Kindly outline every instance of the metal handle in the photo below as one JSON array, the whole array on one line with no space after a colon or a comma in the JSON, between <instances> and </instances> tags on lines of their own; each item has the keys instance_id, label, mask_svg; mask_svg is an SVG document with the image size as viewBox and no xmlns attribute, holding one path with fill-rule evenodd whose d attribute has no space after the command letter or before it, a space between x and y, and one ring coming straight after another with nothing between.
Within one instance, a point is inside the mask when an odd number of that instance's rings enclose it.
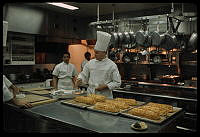
<instances>
[{"instance_id":1,"label":"metal handle","mask_svg":"<svg viewBox=\"0 0 200 137\"><path fill-rule=\"evenodd\" d=\"M185 114L191 116L197 116L197 114L195 113L190 113L186 112Z\"/></svg>"},{"instance_id":2,"label":"metal handle","mask_svg":"<svg viewBox=\"0 0 200 137\"><path fill-rule=\"evenodd\" d=\"M191 129L179 126L176 126L177 129L186 131L195 132L197 131L195 129Z\"/></svg>"}]
</instances>

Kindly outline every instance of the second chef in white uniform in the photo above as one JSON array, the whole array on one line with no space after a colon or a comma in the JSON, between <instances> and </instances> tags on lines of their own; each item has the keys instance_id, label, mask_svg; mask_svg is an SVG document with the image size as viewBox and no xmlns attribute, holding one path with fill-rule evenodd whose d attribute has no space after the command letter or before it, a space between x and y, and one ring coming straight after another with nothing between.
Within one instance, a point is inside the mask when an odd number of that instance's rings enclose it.
<instances>
[{"instance_id":1,"label":"second chef in white uniform","mask_svg":"<svg viewBox=\"0 0 200 137\"><path fill-rule=\"evenodd\" d=\"M120 75L116 64L106 56L107 48L108 48L111 37L111 35L105 32L99 31L97 31L97 41L95 45L94 52L95 50L95 59L90 60L84 67L83 70L78 76L76 83L76 87L77 87L83 82L81 81L88 83L89 85L89 87L87 89L87 93L89 94L93 93L103 95L107 97L108 98L113 98L112 91L114 89L120 87L121 83L121 77Z\"/></svg>"},{"instance_id":2,"label":"second chef in white uniform","mask_svg":"<svg viewBox=\"0 0 200 137\"><path fill-rule=\"evenodd\" d=\"M53 77L53 85L56 90L58 89L62 89L69 90L74 89L74 86L77 73L75 66L73 64L69 63L70 55L70 53L69 52L65 52L63 55L63 62L60 62L62 63L56 65L52 73Z\"/></svg>"}]
</instances>

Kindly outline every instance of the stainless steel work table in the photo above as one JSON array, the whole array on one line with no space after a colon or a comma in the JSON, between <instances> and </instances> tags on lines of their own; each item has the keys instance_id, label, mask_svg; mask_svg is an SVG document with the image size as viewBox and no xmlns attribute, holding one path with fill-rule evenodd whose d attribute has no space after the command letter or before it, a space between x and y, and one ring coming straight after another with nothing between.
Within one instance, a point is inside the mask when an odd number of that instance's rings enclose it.
<instances>
[{"instance_id":1,"label":"stainless steel work table","mask_svg":"<svg viewBox=\"0 0 200 137\"><path fill-rule=\"evenodd\" d=\"M177 114L173 117L161 124L157 124L146 122L148 125L148 130L144 131L136 131L132 129L131 129L130 125L139 120L124 117L120 116L115 116L101 113L92 111L85 109L78 108L61 104L60 101L52 103L36 106L32 108L28 109L21 109L17 108L14 106L9 104L8 106L24 113L27 115L31 115L32 117L36 117L40 119L44 119L47 121L55 121L63 125L64 126L70 125L77 128L77 131L75 130L71 132L79 132L79 128L86 131L86 132L109 133L149 133L168 132L172 132L175 128L177 120L183 115L183 111ZM51 127L50 128L46 128L43 132L51 132L51 131L54 127L53 123ZM49 125L52 122L48 122ZM65 132L69 132L67 131L62 131ZM54 131L56 132L55 128ZM39 132L41 131L36 131Z\"/></svg>"}]
</instances>

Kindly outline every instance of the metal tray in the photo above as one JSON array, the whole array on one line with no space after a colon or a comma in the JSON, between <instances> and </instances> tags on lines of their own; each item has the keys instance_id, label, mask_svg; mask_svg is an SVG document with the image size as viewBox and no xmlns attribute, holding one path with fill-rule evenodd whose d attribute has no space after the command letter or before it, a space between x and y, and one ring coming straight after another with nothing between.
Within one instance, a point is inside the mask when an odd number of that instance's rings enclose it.
<instances>
[{"instance_id":1,"label":"metal tray","mask_svg":"<svg viewBox=\"0 0 200 137\"><path fill-rule=\"evenodd\" d=\"M92 105L88 105L83 103L76 102L75 100L64 100L62 101L61 102L61 103L67 105L76 107L81 108L85 108L90 106Z\"/></svg>"},{"instance_id":2,"label":"metal tray","mask_svg":"<svg viewBox=\"0 0 200 137\"><path fill-rule=\"evenodd\" d=\"M132 115L127 113L128 111L128 110L124 112L121 113L122 116L125 116L131 118L142 120L154 123L159 124L160 124L172 117L172 116L176 114L182 110L182 108L174 107L173 108L173 112L170 113L169 112L167 116L162 116L160 120L154 120L143 117Z\"/></svg>"}]
</instances>

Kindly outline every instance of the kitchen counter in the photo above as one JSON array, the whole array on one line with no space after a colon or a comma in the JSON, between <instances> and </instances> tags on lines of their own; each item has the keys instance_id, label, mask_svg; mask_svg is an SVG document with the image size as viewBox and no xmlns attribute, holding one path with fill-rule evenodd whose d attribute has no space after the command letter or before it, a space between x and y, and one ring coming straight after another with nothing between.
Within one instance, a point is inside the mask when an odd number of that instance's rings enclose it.
<instances>
[{"instance_id":1,"label":"kitchen counter","mask_svg":"<svg viewBox=\"0 0 200 137\"><path fill-rule=\"evenodd\" d=\"M172 118L168 119L168 120L161 124L156 124L148 122L146 122L148 125L148 130L142 131L136 131L132 129L131 129L130 125L139 120L124 117L120 116L116 116L95 112L86 109L82 109L74 107L61 104L60 101L48 104L46 104L27 109L20 109L17 107L11 104L5 104L7 109L7 111L6 112L10 110L14 110L14 111L30 117L34 119L40 119L39 121L46 121L39 124L36 124L37 126L46 125L41 128L37 127L36 133L37 132L58 132L62 129L56 130L56 126L51 122L56 122L63 126L68 127L74 126L70 130L66 129L59 132L87 132L108 133L147 133L170 132L174 132L174 130L176 130L175 126L177 125L177 121L182 117L184 112L182 111L177 114ZM32 127L30 131L31 132L35 131L33 127ZM15 119L16 119L14 115L12 113L11 117ZM25 133L25 129L21 129L24 131ZM7 119L9 118L7 115L4 115L8 117Z\"/></svg>"},{"instance_id":2,"label":"kitchen counter","mask_svg":"<svg viewBox=\"0 0 200 137\"><path fill-rule=\"evenodd\" d=\"M170 89L170 87L174 88L187 89L197 90L197 87L188 86L184 86L171 84L165 84L152 82L148 82L134 81L126 81L122 80L122 82L132 84L133 83L137 84L136 83L139 85L144 86L150 86L165 87L169 87Z\"/></svg>"}]
</instances>

